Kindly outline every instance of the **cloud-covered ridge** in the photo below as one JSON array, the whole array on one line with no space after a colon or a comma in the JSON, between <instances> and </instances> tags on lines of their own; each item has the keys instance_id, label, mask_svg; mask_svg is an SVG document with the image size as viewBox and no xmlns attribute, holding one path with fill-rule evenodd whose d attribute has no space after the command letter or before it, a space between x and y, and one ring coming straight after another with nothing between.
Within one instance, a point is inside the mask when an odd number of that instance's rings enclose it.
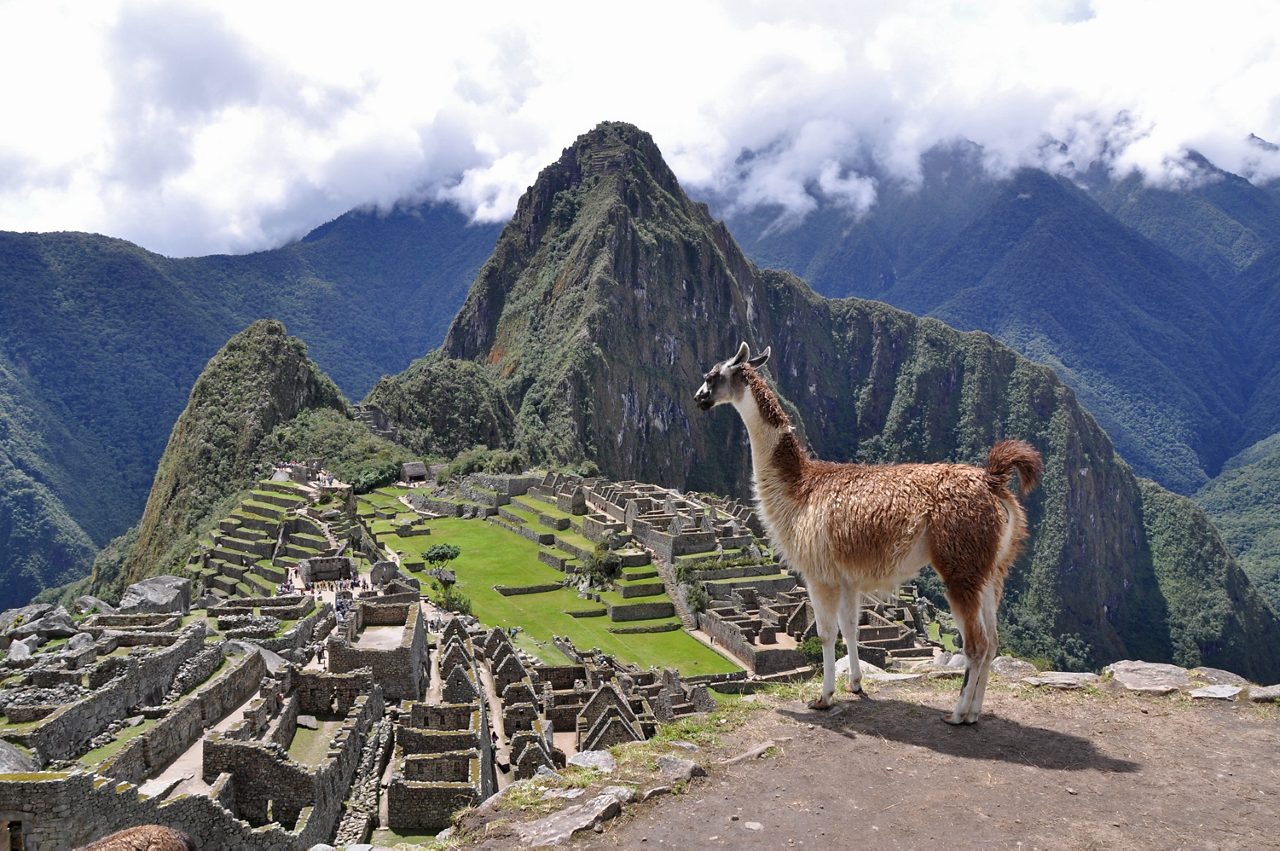
<instances>
[{"instance_id":1,"label":"cloud-covered ridge","mask_svg":"<svg viewBox=\"0 0 1280 851\"><path fill-rule=\"evenodd\" d=\"M598 4L473 4L464 10L431 4L371 3L359 7L310 4L105 2L67 7L44 2L13 2L0 10L0 229L89 230L118 235L171 255L245 251L276 245L352 207L426 198L452 201L480 221L504 220L538 171L577 135L605 118L631 121L651 132L684 184L739 206L778 205L798 217L825 201L859 212L873 205L879 179L914 180L922 151L960 138L975 141L993 172L1033 164L1069 174L1099 163L1119 174L1137 170L1157 185L1186 185L1203 177L1186 156L1196 150L1219 166L1259 182L1280 177L1280 151L1253 138L1280 140L1280 7L1261 1L1213 5L1167 2L838 2L782 5L728 1L716 4L656 3L610 13Z\"/></svg>"}]
</instances>

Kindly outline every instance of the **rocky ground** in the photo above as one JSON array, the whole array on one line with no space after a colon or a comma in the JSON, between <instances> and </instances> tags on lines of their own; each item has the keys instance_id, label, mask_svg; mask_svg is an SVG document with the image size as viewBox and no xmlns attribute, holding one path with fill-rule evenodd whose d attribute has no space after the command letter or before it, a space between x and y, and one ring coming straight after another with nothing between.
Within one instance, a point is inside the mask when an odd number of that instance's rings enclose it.
<instances>
[{"instance_id":1,"label":"rocky ground","mask_svg":"<svg viewBox=\"0 0 1280 851\"><path fill-rule=\"evenodd\" d=\"M608 785L633 785L639 794L665 783L655 757L666 749L708 768L709 776L675 784L674 792L624 806L619 815L577 834L572 843L589 848L931 847L1280 847L1280 706L1131 693L1114 680L1077 692L992 683L982 721L974 727L952 728L940 720L957 695L957 679L873 684L864 698L846 695L831 713L806 709L811 683L779 694L749 696L724 724L688 731L702 746L646 745L642 756L587 784L574 805L597 801ZM466 820L468 843L494 848L534 844L529 819L547 820L541 801L531 810L508 805ZM542 801L540 792L524 800Z\"/></svg>"}]
</instances>

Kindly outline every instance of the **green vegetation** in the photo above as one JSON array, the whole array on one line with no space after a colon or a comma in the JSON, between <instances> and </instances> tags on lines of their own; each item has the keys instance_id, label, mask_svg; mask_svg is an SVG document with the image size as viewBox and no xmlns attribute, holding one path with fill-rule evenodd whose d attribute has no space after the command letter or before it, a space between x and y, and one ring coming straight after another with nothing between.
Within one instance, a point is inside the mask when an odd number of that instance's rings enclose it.
<instances>
[{"instance_id":1,"label":"green vegetation","mask_svg":"<svg viewBox=\"0 0 1280 851\"><path fill-rule=\"evenodd\" d=\"M1273 611L1248 581L1204 513L1188 499L1167 492L1153 482L1142 481L1146 532L1151 542L1153 564L1168 611L1168 621L1175 663L1188 667L1203 665L1228 668L1258 683L1280 681L1280 659L1274 655L1249 652L1254 641L1270 648L1280 641L1280 626Z\"/></svg>"},{"instance_id":2,"label":"green vegetation","mask_svg":"<svg viewBox=\"0 0 1280 851\"><path fill-rule=\"evenodd\" d=\"M1241 567L1273 610L1280 611L1280 432L1256 444L1227 463L1221 473L1196 494L1196 500L1208 513Z\"/></svg>"},{"instance_id":3,"label":"green vegetation","mask_svg":"<svg viewBox=\"0 0 1280 851\"><path fill-rule=\"evenodd\" d=\"M450 544L438 544L430 547L423 554L424 560L432 567L439 567L457 558L461 554L461 550L457 546Z\"/></svg>"},{"instance_id":4,"label":"green vegetation","mask_svg":"<svg viewBox=\"0 0 1280 851\"><path fill-rule=\"evenodd\" d=\"M303 409L292 419L276 427L262 441L255 454L262 469L274 461L292 458L322 458L327 469L341 481L351 484L358 494L393 482L398 478L401 464L416 458L409 450L374 435L362 425L334 408Z\"/></svg>"},{"instance_id":5,"label":"green vegetation","mask_svg":"<svg viewBox=\"0 0 1280 851\"><path fill-rule=\"evenodd\" d=\"M155 725L157 719L147 719L136 725L123 727L111 742L87 752L79 758L78 762L87 767L95 767L116 754L121 750L133 739L146 732Z\"/></svg>"},{"instance_id":6,"label":"green vegetation","mask_svg":"<svg viewBox=\"0 0 1280 851\"><path fill-rule=\"evenodd\" d=\"M549 651L552 635L568 636L580 648L596 647L618 658L647 668L652 665L677 667L685 675L734 671L736 666L682 631L621 635L608 632L610 626L618 626L606 617L574 618L564 613L594 605L577 597L576 592L564 588L536 594L501 595L494 589L494 585L525 586L561 583L566 576L538 561L539 546L495 525L480 521L446 518L429 521L432 535L421 538L384 537L383 541L401 552L421 556L428 541L445 541L460 548L462 553L452 566L459 580L454 588L471 599L472 613L486 625L521 626L523 635L534 643L532 652L550 663ZM439 588L431 590L432 598L441 603ZM626 622L628 626L646 622Z\"/></svg>"},{"instance_id":7,"label":"green vegetation","mask_svg":"<svg viewBox=\"0 0 1280 851\"><path fill-rule=\"evenodd\" d=\"M499 225L473 225L452 206L423 204L386 211L353 211L282 248L243 256L222 255L176 260L155 255L123 240L82 233L0 233L0 489L0 528L14 531L0 538L0 609L24 602L40 589L88 575L94 549L126 531L142 512L166 440L201 369L230 336L259 318L276 317L288 323L351 399L361 397L381 375L395 372L440 341L473 276L493 247Z\"/></svg>"},{"instance_id":8,"label":"green vegetation","mask_svg":"<svg viewBox=\"0 0 1280 851\"><path fill-rule=\"evenodd\" d=\"M228 503L262 473L256 452L275 426L288 421L308 407L331 408L344 414L347 408L335 385L308 360L304 344L287 336L280 322L259 321L231 339L215 356L195 384L187 408L179 418L156 474L156 482L139 526L137 540L124 552L121 574L108 574L109 561L96 564L92 588L99 592L118 590L124 583L178 568L193 549L203 525L215 514L222 516Z\"/></svg>"},{"instance_id":9,"label":"green vegetation","mask_svg":"<svg viewBox=\"0 0 1280 851\"><path fill-rule=\"evenodd\" d=\"M215 356L192 390L191 401L179 419L157 473L157 486L138 527L104 550L96 562L91 586L95 593L111 594L127 583L156 573L179 570L198 541L208 537L215 521L233 514L279 519L290 497L253 491L253 481L270 474L272 463L293 458L323 458L335 475L351 484L369 488L397 474L400 463L410 458L408 451L371 434L365 427L349 417L347 406L336 388L307 357L305 347L278 323L263 321L236 336ZM261 593L275 586L253 578L240 589L245 594Z\"/></svg>"},{"instance_id":10,"label":"green vegetation","mask_svg":"<svg viewBox=\"0 0 1280 851\"><path fill-rule=\"evenodd\" d=\"M482 364L445 359L433 354L417 360L395 378L383 378L370 392L367 401L383 410L396 425L403 443L420 455L449 457L464 453L451 467L450 475L485 470L505 472L524 467L524 459L512 453L486 453L486 447L502 448L511 441L513 416L499 389L495 372Z\"/></svg>"}]
</instances>

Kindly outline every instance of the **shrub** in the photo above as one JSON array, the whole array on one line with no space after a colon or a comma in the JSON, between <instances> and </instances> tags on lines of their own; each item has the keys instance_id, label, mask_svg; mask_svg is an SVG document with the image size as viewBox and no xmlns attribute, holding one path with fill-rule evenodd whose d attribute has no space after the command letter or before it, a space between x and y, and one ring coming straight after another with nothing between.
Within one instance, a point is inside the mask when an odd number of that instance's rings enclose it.
<instances>
[{"instance_id":1,"label":"shrub","mask_svg":"<svg viewBox=\"0 0 1280 851\"><path fill-rule=\"evenodd\" d=\"M470 599L454 585L446 585L436 580L435 585L438 592L440 605L447 610L457 614L468 615L472 614L472 605Z\"/></svg>"},{"instance_id":2,"label":"shrub","mask_svg":"<svg viewBox=\"0 0 1280 851\"><path fill-rule=\"evenodd\" d=\"M688 587L685 597L687 604L692 611L700 613L705 612L709 603L709 597L704 587L700 584L695 584Z\"/></svg>"},{"instance_id":3,"label":"shrub","mask_svg":"<svg viewBox=\"0 0 1280 851\"><path fill-rule=\"evenodd\" d=\"M819 669L823 663L823 656L821 640L816 636L811 636L803 641L798 647L799 651L810 665ZM835 656L838 658L847 654L847 648L842 638L837 640Z\"/></svg>"},{"instance_id":4,"label":"shrub","mask_svg":"<svg viewBox=\"0 0 1280 851\"><path fill-rule=\"evenodd\" d=\"M472 473L480 472L487 473L517 473L522 471L528 466L524 455L516 450L490 449L478 446L461 453L452 460L438 476L438 481L443 484L456 478L460 478Z\"/></svg>"}]
</instances>

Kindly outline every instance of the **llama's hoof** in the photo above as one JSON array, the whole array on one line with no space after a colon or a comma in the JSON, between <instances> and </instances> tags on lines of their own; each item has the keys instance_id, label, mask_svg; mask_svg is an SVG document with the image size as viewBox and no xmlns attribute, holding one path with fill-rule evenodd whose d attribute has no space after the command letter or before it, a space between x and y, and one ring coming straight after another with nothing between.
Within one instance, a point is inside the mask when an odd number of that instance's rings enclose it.
<instances>
[{"instance_id":1,"label":"llama's hoof","mask_svg":"<svg viewBox=\"0 0 1280 851\"><path fill-rule=\"evenodd\" d=\"M860 681L848 683L846 686L847 691L852 694L861 694L863 691Z\"/></svg>"},{"instance_id":2,"label":"llama's hoof","mask_svg":"<svg viewBox=\"0 0 1280 851\"><path fill-rule=\"evenodd\" d=\"M808 708L816 710L829 710L831 707L831 702L827 699L819 697L807 703Z\"/></svg>"},{"instance_id":3,"label":"llama's hoof","mask_svg":"<svg viewBox=\"0 0 1280 851\"><path fill-rule=\"evenodd\" d=\"M948 714L941 717L945 723L954 726L964 726L973 724L976 722L976 718L971 720L966 717L960 718L957 717L953 714Z\"/></svg>"}]
</instances>

